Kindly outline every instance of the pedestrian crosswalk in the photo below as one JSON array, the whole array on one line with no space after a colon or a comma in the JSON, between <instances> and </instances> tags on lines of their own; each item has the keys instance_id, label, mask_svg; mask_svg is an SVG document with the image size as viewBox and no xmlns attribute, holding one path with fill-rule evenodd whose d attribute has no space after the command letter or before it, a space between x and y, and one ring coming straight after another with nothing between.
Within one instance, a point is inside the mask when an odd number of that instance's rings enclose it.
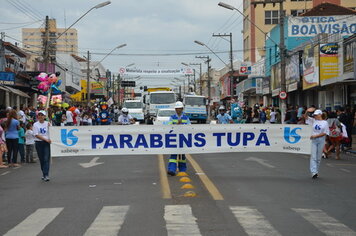
<instances>
[{"instance_id":1,"label":"pedestrian crosswalk","mask_svg":"<svg viewBox=\"0 0 356 236\"><path fill-rule=\"evenodd\" d=\"M162 216L165 227L166 235L171 236L185 235L194 236L204 235L204 228L201 228L198 214L191 205L165 205ZM228 208L236 219L235 223L241 227L246 235L253 236L267 235L272 236L277 236L284 235L280 232L286 232L286 229L279 231L273 223L273 220L267 219L263 212L255 207L249 206L229 206ZM104 206L98 212L87 229L82 231L84 236L110 236L119 235L122 228L127 222L127 215L130 214L130 206L126 205L120 206ZM321 209L297 208L291 208L290 211L296 213L302 222L309 224L322 234L328 235L356 236L356 232L346 225L329 215ZM61 215L64 208L39 208L4 234L5 236L22 235L31 236L38 235L50 224L56 224L56 218ZM141 227L138 223L135 227ZM74 225L80 222L73 222ZM59 231L57 235L62 235ZM234 227L227 226L229 229ZM61 223L59 219L57 224ZM204 222L207 218L205 215Z\"/></svg>"}]
</instances>

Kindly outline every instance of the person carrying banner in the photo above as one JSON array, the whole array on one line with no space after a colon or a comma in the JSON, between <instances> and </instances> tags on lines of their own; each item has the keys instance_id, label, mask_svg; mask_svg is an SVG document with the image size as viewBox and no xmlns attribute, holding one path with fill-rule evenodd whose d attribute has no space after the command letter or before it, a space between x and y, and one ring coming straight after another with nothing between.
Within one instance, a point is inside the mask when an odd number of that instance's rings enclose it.
<instances>
[{"instance_id":1,"label":"person carrying banner","mask_svg":"<svg viewBox=\"0 0 356 236\"><path fill-rule=\"evenodd\" d=\"M318 178L319 170L320 165L326 136L329 135L329 126L327 121L323 120L322 115L323 114L321 110L313 108L309 108L305 114L305 118L308 123L308 124L312 125L312 134L310 137L312 146L311 148L310 167L310 171L313 179L314 179ZM313 115L313 118L308 116L308 112L313 112L312 117Z\"/></svg>"},{"instance_id":2,"label":"person carrying banner","mask_svg":"<svg viewBox=\"0 0 356 236\"><path fill-rule=\"evenodd\" d=\"M187 167L185 154L180 155L180 157L178 161L177 159L178 155L176 154L172 154L169 159L167 174L174 176L176 175L177 165L178 165L179 172L186 172ZM176 101L175 108L176 114L172 115L169 120L168 124L171 125L182 125L191 124L189 117L183 114L183 110L184 106L182 102L178 101L177 103Z\"/></svg>"}]
</instances>

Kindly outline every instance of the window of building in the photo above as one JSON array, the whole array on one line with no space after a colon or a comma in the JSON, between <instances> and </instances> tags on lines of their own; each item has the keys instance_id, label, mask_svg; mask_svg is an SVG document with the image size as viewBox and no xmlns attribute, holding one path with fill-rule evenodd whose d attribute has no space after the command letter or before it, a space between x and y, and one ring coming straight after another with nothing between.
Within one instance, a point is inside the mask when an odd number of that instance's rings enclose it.
<instances>
[{"instance_id":1,"label":"window of building","mask_svg":"<svg viewBox=\"0 0 356 236\"><path fill-rule=\"evenodd\" d=\"M71 33L69 34L73 36L74 34L75 33Z\"/></svg>"},{"instance_id":2,"label":"window of building","mask_svg":"<svg viewBox=\"0 0 356 236\"><path fill-rule=\"evenodd\" d=\"M291 15L294 16L298 16L306 11L304 9L300 9L298 10L291 10Z\"/></svg>"},{"instance_id":3,"label":"window of building","mask_svg":"<svg viewBox=\"0 0 356 236\"><path fill-rule=\"evenodd\" d=\"M272 11L265 11L265 24L267 25L274 24L278 24L279 22L279 12L278 10L274 10ZM285 10L284 13L285 15Z\"/></svg>"}]
</instances>

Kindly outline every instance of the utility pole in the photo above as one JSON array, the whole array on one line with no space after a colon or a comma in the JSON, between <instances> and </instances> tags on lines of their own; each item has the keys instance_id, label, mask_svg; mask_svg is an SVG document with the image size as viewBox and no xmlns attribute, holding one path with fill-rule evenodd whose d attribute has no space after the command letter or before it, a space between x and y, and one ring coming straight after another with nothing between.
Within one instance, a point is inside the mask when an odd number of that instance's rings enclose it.
<instances>
[{"instance_id":1,"label":"utility pole","mask_svg":"<svg viewBox=\"0 0 356 236\"><path fill-rule=\"evenodd\" d=\"M91 52L87 51L87 105L90 106L90 53Z\"/></svg>"},{"instance_id":2,"label":"utility pole","mask_svg":"<svg viewBox=\"0 0 356 236\"><path fill-rule=\"evenodd\" d=\"M210 113L211 109L210 107L211 99L211 86L210 69L210 62L211 60L209 56L196 56L196 58L205 59L206 59L207 66L208 66L207 72L208 92L208 116L210 119L211 111Z\"/></svg>"},{"instance_id":3,"label":"utility pole","mask_svg":"<svg viewBox=\"0 0 356 236\"><path fill-rule=\"evenodd\" d=\"M5 50L4 46L5 34L4 32L1 32L0 47L0 71L5 71Z\"/></svg>"},{"instance_id":4,"label":"utility pole","mask_svg":"<svg viewBox=\"0 0 356 236\"><path fill-rule=\"evenodd\" d=\"M232 38L232 33L228 34L213 34L213 37L229 37L230 49L230 81L230 91L231 101L233 98L233 76L234 72L233 63L233 55Z\"/></svg>"},{"instance_id":5,"label":"utility pole","mask_svg":"<svg viewBox=\"0 0 356 236\"><path fill-rule=\"evenodd\" d=\"M195 76L196 71L197 70L193 69L193 74L194 88L194 94L196 91L196 74Z\"/></svg>"},{"instance_id":6,"label":"utility pole","mask_svg":"<svg viewBox=\"0 0 356 236\"><path fill-rule=\"evenodd\" d=\"M259 4L263 4L264 7L267 4L273 4L274 7L276 3L279 3L279 16L280 36L280 41L279 45L281 69L281 92L287 92L286 85L286 77L285 79L286 71L286 50L284 36L284 5L283 7L284 0L263 0L265 1L261 1L251 2L251 4L255 6ZM284 122L286 110L287 108L287 103L286 99L280 99L281 107L281 117L282 123Z\"/></svg>"},{"instance_id":7,"label":"utility pole","mask_svg":"<svg viewBox=\"0 0 356 236\"><path fill-rule=\"evenodd\" d=\"M45 73L48 73L49 54L49 18L50 17L46 16L45 21L45 34L43 42L44 49L43 54L43 58L45 66Z\"/></svg>"},{"instance_id":8,"label":"utility pole","mask_svg":"<svg viewBox=\"0 0 356 236\"><path fill-rule=\"evenodd\" d=\"M121 77L119 73L117 78L118 84L118 103L120 107L121 105Z\"/></svg>"},{"instance_id":9,"label":"utility pole","mask_svg":"<svg viewBox=\"0 0 356 236\"><path fill-rule=\"evenodd\" d=\"M202 95L202 64L200 63L190 63L190 65L199 65L199 77L200 91L200 95Z\"/></svg>"}]
</instances>

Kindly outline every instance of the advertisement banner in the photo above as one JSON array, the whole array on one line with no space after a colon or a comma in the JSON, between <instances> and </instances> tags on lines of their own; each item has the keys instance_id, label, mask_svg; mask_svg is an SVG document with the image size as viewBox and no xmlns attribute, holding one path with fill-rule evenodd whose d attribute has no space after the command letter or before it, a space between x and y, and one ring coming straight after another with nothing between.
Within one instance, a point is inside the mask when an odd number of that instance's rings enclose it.
<instances>
[{"instance_id":1,"label":"advertisement banner","mask_svg":"<svg viewBox=\"0 0 356 236\"><path fill-rule=\"evenodd\" d=\"M313 46L309 44L304 48L303 57L303 90L305 90L319 85L319 45Z\"/></svg>"},{"instance_id":2,"label":"advertisement banner","mask_svg":"<svg viewBox=\"0 0 356 236\"><path fill-rule=\"evenodd\" d=\"M282 152L300 154L310 154L311 150L311 144L310 139L311 131L311 127L307 125L276 125L244 124L210 125L171 125L155 126L141 125L119 126L105 126L105 130L102 126L57 127L50 127L50 136L52 141L51 150L51 156L63 156L124 155L136 155L143 154L147 155L162 154L182 154L205 153L240 152Z\"/></svg>"},{"instance_id":3,"label":"advertisement banner","mask_svg":"<svg viewBox=\"0 0 356 236\"><path fill-rule=\"evenodd\" d=\"M346 39L343 44L343 79L356 79L354 76L356 60L355 59L354 53L356 52L356 35Z\"/></svg>"},{"instance_id":4,"label":"advertisement banner","mask_svg":"<svg viewBox=\"0 0 356 236\"><path fill-rule=\"evenodd\" d=\"M272 96L277 96L279 93L281 86L281 68L280 63L276 64L271 67L271 86Z\"/></svg>"},{"instance_id":5,"label":"advertisement banner","mask_svg":"<svg viewBox=\"0 0 356 236\"><path fill-rule=\"evenodd\" d=\"M288 37L314 37L321 33L328 34L339 34L342 36L347 36L356 33L356 15L337 15L333 16L316 16L294 17L289 17L288 22Z\"/></svg>"},{"instance_id":6,"label":"advertisement banner","mask_svg":"<svg viewBox=\"0 0 356 236\"><path fill-rule=\"evenodd\" d=\"M325 85L333 83L338 79L339 72L338 69L338 44L336 43L329 43L325 44L321 44L320 47L320 83L321 85Z\"/></svg>"},{"instance_id":7,"label":"advertisement banner","mask_svg":"<svg viewBox=\"0 0 356 236\"><path fill-rule=\"evenodd\" d=\"M290 92L296 90L298 87L298 83L300 80L300 71L299 58L299 54L295 54L293 55L292 55L286 59L286 81L287 91Z\"/></svg>"},{"instance_id":8,"label":"advertisement banner","mask_svg":"<svg viewBox=\"0 0 356 236\"><path fill-rule=\"evenodd\" d=\"M130 76L174 76L189 75L193 75L195 71L191 68L171 69L147 69L127 68L122 68L124 67L118 69L121 76L127 75Z\"/></svg>"}]
</instances>

